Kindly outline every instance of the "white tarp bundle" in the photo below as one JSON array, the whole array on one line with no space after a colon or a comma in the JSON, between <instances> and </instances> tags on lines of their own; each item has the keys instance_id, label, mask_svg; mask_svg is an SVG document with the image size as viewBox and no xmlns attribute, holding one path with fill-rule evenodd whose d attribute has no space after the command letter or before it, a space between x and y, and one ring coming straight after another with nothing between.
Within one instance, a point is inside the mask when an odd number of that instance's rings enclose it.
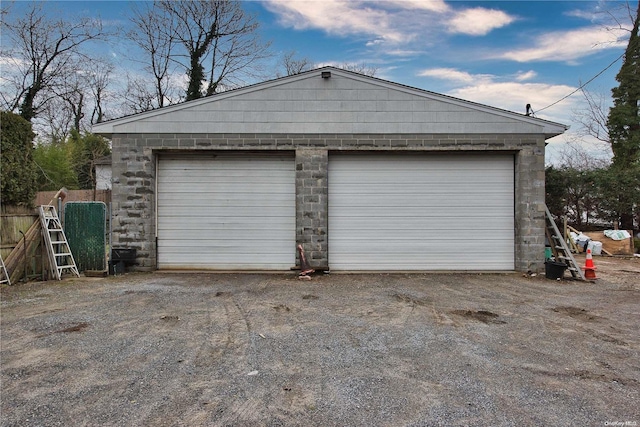
<instances>
[{"instance_id":1,"label":"white tarp bundle","mask_svg":"<svg viewBox=\"0 0 640 427\"><path fill-rule=\"evenodd\" d=\"M627 239L631 237L629 233L625 230L605 230L604 233L605 236L614 240L618 241Z\"/></svg>"}]
</instances>

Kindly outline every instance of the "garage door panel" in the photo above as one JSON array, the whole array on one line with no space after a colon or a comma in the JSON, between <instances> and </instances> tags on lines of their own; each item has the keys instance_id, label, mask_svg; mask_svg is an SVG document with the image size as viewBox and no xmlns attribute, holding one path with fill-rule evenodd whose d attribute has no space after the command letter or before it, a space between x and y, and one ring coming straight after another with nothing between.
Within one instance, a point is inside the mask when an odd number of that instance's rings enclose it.
<instances>
[{"instance_id":1,"label":"garage door panel","mask_svg":"<svg viewBox=\"0 0 640 427\"><path fill-rule=\"evenodd\" d=\"M513 252L513 248L502 241L498 240L484 240L476 242L461 239L451 242L450 248L443 248L442 239L418 239L411 241L402 239L394 240L385 240L384 242L368 240L353 240L348 252L343 252L342 255L355 254L380 254L385 257L395 256L399 258L405 256L405 252L412 251L418 251L423 252L430 257L436 257L440 254L458 254L458 256L463 257L469 254L480 257L485 256L488 258L493 257L495 253ZM386 253L387 250L394 253Z\"/></svg>"},{"instance_id":2,"label":"garage door panel","mask_svg":"<svg viewBox=\"0 0 640 427\"><path fill-rule=\"evenodd\" d=\"M416 153L414 154L399 154L394 157L389 156L374 158L373 156L361 155L354 155L349 160L350 166L348 170L356 170L371 171L371 165L375 165L375 170L384 170L397 171L398 169L409 170L424 170L424 158L423 153ZM504 164L501 159L496 157L492 158L487 157L485 153L462 153L459 155L455 153L453 154L443 154L434 162L428 165L430 170L449 170L453 167L457 167L462 163L466 164L466 169L483 170L485 165L491 170L498 169L508 170L509 166ZM482 161L482 165L473 163L479 159ZM460 158L462 154L466 158Z\"/></svg>"},{"instance_id":3,"label":"garage door panel","mask_svg":"<svg viewBox=\"0 0 640 427\"><path fill-rule=\"evenodd\" d=\"M281 237L289 230L282 228L278 229L272 228L265 229L256 227L252 229L248 229L238 227L234 228L219 229L212 233L203 234L201 230L197 229L185 229L175 228L174 230L179 232L181 239L161 240L160 241L166 242L165 246L170 246L186 244L192 241L194 246L200 242L219 241L242 240L248 240L255 241L257 233L260 233L260 236L268 242L285 241L289 244L289 239Z\"/></svg>"},{"instance_id":4,"label":"garage door panel","mask_svg":"<svg viewBox=\"0 0 640 427\"><path fill-rule=\"evenodd\" d=\"M386 217L382 217L378 215L363 218L354 214L349 216L334 216L331 221L331 225L332 229L343 230L357 230L361 229L368 230L374 233L379 230L427 229L458 228L461 220L468 220L468 218L457 216L444 217L436 214L407 217L402 218L402 222L398 223L397 216L390 215ZM502 212L496 210L496 215L487 210L484 215L475 215L476 220L482 219L484 223L482 229L504 229L507 225L504 223L513 224L513 218L508 216L504 216ZM446 209L442 209L441 213L446 216Z\"/></svg>"},{"instance_id":5,"label":"garage door panel","mask_svg":"<svg viewBox=\"0 0 640 427\"><path fill-rule=\"evenodd\" d=\"M216 206L246 206L250 207L261 206L262 201L253 197L248 197L244 194L235 192L227 193L198 192L201 196L196 198L189 204L192 206L211 206L214 202ZM160 206L177 207L181 205L184 199L184 194L181 192L172 192L174 193L164 192L162 200L157 204ZM271 203L284 206L287 205L292 206L291 193L295 189L291 188L288 192L277 193L269 192L269 196Z\"/></svg>"},{"instance_id":6,"label":"garage door panel","mask_svg":"<svg viewBox=\"0 0 640 427\"><path fill-rule=\"evenodd\" d=\"M188 181L194 178L204 178L216 182L229 182L238 177L260 177L267 168L264 167L251 169L241 168L222 168L218 167L214 168L209 167L203 168L198 168L193 167L189 168L174 168L173 171L179 172L179 176L177 178L181 181ZM288 182L288 177L285 171L271 171L274 178L279 180L282 182Z\"/></svg>"},{"instance_id":7,"label":"garage door panel","mask_svg":"<svg viewBox=\"0 0 640 427\"><path fill-rule=\"evenodd\" d=\"M441 187L442 180L446 179L448 185L455 186L473 186L480 187L481 183L464 181L474 172L479 174L483 171L473 171L466 169L464 175L451 175L449 171L443 171L432 176L419 176L424 170L403 170L404 173L412 173L415 175L412 181L403 184L408 189L415 189L422 190L426 188L430 188L436 191ZM378 187L382 193L387 189L393 189L393 179L398 176L388 172L378 172L366 183L361 182L362 171L351 171L341 175L340 178L345 184L357 184L365 190ZM498 183L504 183L504 179L509 179L512 174L508 171L499 171L502 173L497 173L497 171L490 171L482 177L483 182L500 184Z\"/></svg>"},{"instance_id":8,"label":"garage door panel","mask_svg":"<svg viewBox=\"0 0 640 427\"><path fill-rule=\"evenodd\" d=\"M384 241L388 244L397 241L404 242L425 241L430 241L434 243L439 243L445 240L464 242L479 239L477 240L494 241L496 233L502 231L502 228L495 227L492 229L484 229L471 232L465 230L451 229L407 230L398 230L389 228L375 229L377 230L369 229L353 230L351 241L355 244L360 241L365 242L375 242L380 240L380 234L387 235L393 234L393 238L385 238ZM500 242L503 240L496 240Z\"/></svg>"},{"instance_id":9,"label":"garage door panel","mask_svg":"<svg viewBox=\"0 0 640 427\"><path fill-rule=\"evenodd\" d=\"M293 157L284 155L277 156L243 155L228 154L201 158L190 156L168 156L160 159L158 175L158 268L176 268L231 269L265 269L282 270L289 269L295 262L295 170Z\"/></svg>"},{"instance_id":10,"label":"garage door panel","mask_svg":"<svg viewBox=\"0 0 640 427\"><path fill-rule=\"evenodd\" d=\"M208 182L206 187L196 187L193 182L174 182L166 184L162 189L168 193L176 193L180 194L185 193L214 194L245 194L249 195L264 194L287 194L285 193L293 187L273 187L275 184L276 186L280 183L274 181L264 182L253 182L249 181L244 183L235 183L233 192L230 192L228 189L232 182L222 183L216 183ZM162 183L159 183L159 187L162 187ZM216 191L217 187L221 189Z\"/></svg>"},{"instance_id":11,"label":"garage door panel","mask_svg":"<svg viewBox=\"0 0 640 427\"><path fill-rule=\"evenodd\" d=\"M288 241L284 241L272 240L268 242L252 242L251 249L247 249L247 245L242 240L238 239L232 243L227 240L208 240L162 241L163 247L168 253L179 254L188 254L195 258L202 255L212 258L234 254L257 255L263 255L272 257L277 254L285 253L290 251L290 246ZM208 254L207 251L214 251L215 253ZM198 252L194 253L193 249L197 249Z\"/></svg>"},{"instance_id":12,"label":"garage door panel","mask_svg":"<svg viewBox=\"0 0 640 427\"><path fill-rule=\"evenodd\" d=\"M514 270L514 200L513 155L397 155L337 154L330 157L329 170L329 265L335 270Z\"/></svg>"},{"instance_id":13,"label":"garage door panel","mask_svg":"<svg viewBox=\"0 0 640 427\"><path fill-rule=\"evenodd\" d=\"M424 208L427 213L430 208L436 209L443 207L454 207L463 209L470 206L474 206L481 207L486 206L485 200L487 196L503 195L505 199L511 195L512 191L479 191L474 193L474 198L459 199L457 198L453 199L448 196L453 193L443 191L440 193L415 191L403 193L402 195L371 191L372 192L362 192L354 193L335 193L344 196L343 200L339 200L335 202L334 207L347 206L357 210L358 206L362 209L373 207L396 207L401 203L406 207L415 207ZM503 201L498 201L490 207L499 206L509 206L508 200ZM372 199L372 195L378 197L379 202L377 203Z\"/></svg>"},{"instance_id":14,"label":"garage door panel","mask_svg":"<svg viewBox=\"0 0 640 427\"><path fill-rule=\"evenodd\" d=\"M265 218L265 222L269 217L287 217L282 211L283 206L242 206L238 207L228 206L203 207L199 206L177 206L171 207L173 215L186 219L189 217L194 218L198 218L211 216L215 217L258 218Z\"/></svg>"},{"instance_id":15,"label":"garage door panel","mask_svg":"<svg viewBox=\"0 0 640 427\"><path fill-rule=\"evenodd\" d=\"M361 210L359 205L356 210L347 213L343 215L337 215L332 218L360 218L365 214L372 218L380 218L382 221L385 218L397 218L398 214L398 208L389 206L377 207L373 203ZM430 217L442 219L444 215L453 220L464 218L468 218L465 216L447 216L454 209L458 209L458 206L443 206L436 208L425 209L424 207L419 206L417 207L406 207L402 208L404 214L411 218L426 218ZM476 217L487 217L504 216L504 207L509 208L508 204L494 207L480 206L469 206L468 208L477 212ZM348 205L341 205L347 208Z\"/></svg>"},{"instance_id":16,"label":"garage door panel","mask_svg":"<svg viewBox=\"0 0 640 427\"><path fill-rule=\"evenodd\" d=\"M202 233L202 229L205 228L213 231L230 229L237 230L246 230L254 232L258 232L265 229L264 223L258 222L249 225L244 218L237 218L226 220L222 220L214 218L204 218L197 222L185 222L181 216L172 216L163 218L161 230L194 230ZM291 225L291 219L287 217L273 217L269 222L269 230L290 231Z\"/></svg>"}]
</instances>

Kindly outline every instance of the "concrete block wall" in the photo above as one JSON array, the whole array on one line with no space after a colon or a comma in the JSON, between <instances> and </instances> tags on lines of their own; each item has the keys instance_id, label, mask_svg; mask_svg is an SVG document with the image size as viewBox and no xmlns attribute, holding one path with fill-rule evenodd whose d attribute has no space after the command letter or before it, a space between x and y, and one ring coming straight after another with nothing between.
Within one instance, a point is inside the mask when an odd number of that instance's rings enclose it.
<instances>
[{"instance_id":1,"label":"concrete block wall","mask_svg":"<svg viewBox=\"0 0 640 427\"><path fill-rule=\"evenodd\" d=\"M544 266L544 136L537 134L266 134L114 134L113 139L113 247L132 247L138 250L138 270L152 270L156 268L155 214L156 158L166 152L233 151L294 151L296 168L296 242L302 244L313 267L320 268L328 267L328 170L331 153L360 151L375 152L484 152L489 151L515 154L515 268L520 271L542 271Z\"/></svg>"},{"instance_id":2,"label":"concrete block wall","mask_svg":"<svg viewBox=\"0 0 640 427\"><path fill-rule=\"evenodd\" d=\"M296 152L296 239L298 244L302 244L308 261L314 268L323 269L328 269L328 151L324 149L300 148Z\"/></svg>"},{"instance_id":3,"label":"concrete block wall","mask_svg":"<svg viewBox=\"0 0 640 427\"><path fill-rule=\"evenodd\" d=\"M545 221L545 197L544 138L539 138L536 144L531 144L518 151L515 157L515 240L516 251L515 256L516 270L525 272L529 271L536 272L544 271Z\"/></svg>"},{"instance_id":4,"label":"concrete block wall","mask_svg":"<svg viewBox=\"0 0 640 427\"><path fill-rule=\"evenodd\" d=\"M137 252L138 270L155 270L156 251L155 232L155 157L152 149L144 146L140 138L123 138L115 135L112 141L113 150L112 157L112 247L136 248Z\"/></svg>"}]
</instances>

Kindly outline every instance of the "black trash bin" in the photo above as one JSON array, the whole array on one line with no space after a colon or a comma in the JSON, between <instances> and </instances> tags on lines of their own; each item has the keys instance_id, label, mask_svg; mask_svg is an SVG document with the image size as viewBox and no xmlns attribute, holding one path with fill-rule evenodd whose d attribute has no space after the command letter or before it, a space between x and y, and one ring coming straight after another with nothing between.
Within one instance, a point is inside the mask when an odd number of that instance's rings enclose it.
<instances>
[{"instance_id":1,"label":"black trash bin","mask_svg":"<svg viewBox=\"0 0 640 427\"><path fill-rule=\"evenodd\" d=\"M559 262L551 260L547 260L545 263L545 278L555 280L563 278L564 273L568 266L564 263Z\"/></svg>"},{"instance_id":2,"label":"black trash bin","mask_svg":"<svg viewBox=\"0 0 640 427\"><path fill-rule=\"evenodd\" d=\"M136 248L112 248L111 254L111 258L109 264L109 274L114 275L122 274L126 271L126 267L133 266L136 262Z\"/></svg>"}]
</instances>

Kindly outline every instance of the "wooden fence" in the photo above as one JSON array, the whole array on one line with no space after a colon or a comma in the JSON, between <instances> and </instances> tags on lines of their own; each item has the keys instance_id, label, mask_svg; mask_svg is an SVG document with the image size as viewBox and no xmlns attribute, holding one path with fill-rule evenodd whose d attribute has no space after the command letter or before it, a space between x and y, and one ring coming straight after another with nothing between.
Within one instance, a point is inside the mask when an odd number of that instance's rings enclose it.
<instances>
[{"instance_id":1,"label":"wooden fence","mask_svg":"<svg viewBox=\"0 0 640 427\"><path fill-rule=\"evenodd\" d=\"M111 190L67 190L67 195L62 203L78 201L100 201L109 204L111 201ZM48 204L55 195L57 191L47 191L45 192L38 192L33 206Z\"/></svg>"},{"instance_id":2,"label":"wooden fence","mask_svg":"<svg viewBox=\"0 0 640 427\"><path fill-rule=\"evenodd\" d=\"M39 221L39 216L37 210L22 207L4 206L0 210L0 253L5 260L22 239L27 231L35 222ZM67 202L90 201L101 201L108 205L111 201L111 190L69 190L62 204L62 210L56 202L55 207L59 216L63 219L64 206ZM27 261L23 271L28 278L36 278L42 274L43 258L44 253L42 245L37 245L25 254ZM33 206L49 204L56 194L56 190L47 192L38 192Z\"/></svg>"},{"instance_id":3,"label":"wooden fence","mask_svg":"<svg viewBox=\"0 0 640 427\"><path fill-rule=\"evenodd\" d=\"M0 235L1 243L0 248L3 259L5 259L11 251L22 238L20 231L26 232L33 223L39 219L38 215L35 209L31 209L20 207L2 206L1 212L0 231Z\"/></svg>"},{"instance_id":4,"label":"wooden fence","mask_svg":"<svg viewBox=\"0 0 640 427\"><path fill-rule=\"evenodd\" d=\"M39 221L39 216L36 210L22 207L2 206L0 213L0 253L5 261L12 251L25 236L24 233L32 226L34 222ZM41 275L42 271L42 250L41 245L37 245L33 250L26 254L27 262L22 266L27 277L37 277Z\"/></svg>"},{"instance_id":5,"label":"wooden fence","mask_svg":"<svg viewBox=\"0 0 640 427\"><path fill-rule=\"evenodd\" d=\"M3 205L1 211L0 234L0 253L5 260L11 251L23 237L20 231L25 232L34 222L39 220L37 210L22 207L6 206ZM64 206L67 202L82 201L100 201L104 202L108 205L111 201L111 190L69 190L62 204ZM57 193L56 191L48 191L46 192L38 192L33 205L38 206L50 203ZM57 214L62 218L64 208ZM56 203L55 207L57 211L59 207Z\"/></svg>"}]
</instances>

